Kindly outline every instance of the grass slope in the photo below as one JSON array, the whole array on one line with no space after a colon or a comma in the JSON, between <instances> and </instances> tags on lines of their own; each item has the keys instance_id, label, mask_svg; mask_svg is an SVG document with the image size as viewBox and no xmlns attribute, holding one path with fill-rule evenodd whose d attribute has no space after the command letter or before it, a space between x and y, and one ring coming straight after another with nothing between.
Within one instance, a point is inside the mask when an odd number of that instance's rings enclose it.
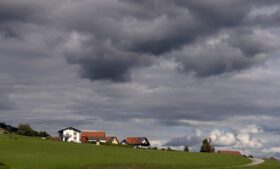
<instances>
[{"instance_id":1,"label":"grass slope","mask_svg":"<svg viewBox=\"0 0 280 169\"><path fill-rule=\"evenodd\" d=\"M67 143L55 141L42 140L37 138L33 138L14 135L0 135L0 161L9 165L13 169L95 169L99 168L112 169L144 169L186 169L229 168L246 164L250 162L247 158L226 155L199 153L171 152L157 150L144 150L120 147L121 146L99 146L88 144L83 144Z\"/></svg>"}]
</instances>

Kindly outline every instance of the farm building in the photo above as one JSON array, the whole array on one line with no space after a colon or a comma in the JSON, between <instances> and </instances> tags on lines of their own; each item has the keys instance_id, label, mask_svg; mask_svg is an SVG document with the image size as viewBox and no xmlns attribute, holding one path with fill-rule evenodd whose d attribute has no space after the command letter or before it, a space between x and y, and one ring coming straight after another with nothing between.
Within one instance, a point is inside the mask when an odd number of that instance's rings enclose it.
<instances>
[{"instance_id":1,"label":"farm building","mask_svg":"<svg viewBox=\"0 0 280 169\"><path fill-rule=\"evenodd\" d=\"M68 128L63 129L59 131L58 130L59 136L59 140L69 142L73 142L80 143L80 139L81 131L72 127L68 127Z\"/></svg>"},{"instance_id":2,"label":"farm building","mask_svg":"<svg viewBox=\"0 0 280 169\"><path fill-rule=\"evenodd\" d=\"M108 143L115 144L119 144L119 142L117 138L118 137L111 136L110 137L106 137L105 139L107 144Z\"/></svg>"},{"instance_id":3,"label":"farm building","mask_svg":"<svg viewBox=\"0 0 280 169\"><path fill-rule=\"evenodd\" d=\"M121 143L121 144L126 145L130 145L144 147L150 146L150 144L147 138L145 137L128 137L124 139Z\"/></svg>"},{"instance_id":4,"label":"farm building","mask_svg":"<svg viewBox=\"0 0 280 169\"><path fill-rule=\"evenodd\" d=\"M227 154L231 155L242 156L242 155L239 151L225 150L221 150L217 152L220 154Z\"/></svg>"},{"instance_id":5,"label":"farm building","mask_svg":"<svg viewBox=\"0 0 280 169\"><path fill-rule=\"evenodd\" d=\"M81 141L82 143L91 142L98 142L105 143L106 141L106 136L104 131L83 131L81 134Z\"/></svg>"}]
</instances>

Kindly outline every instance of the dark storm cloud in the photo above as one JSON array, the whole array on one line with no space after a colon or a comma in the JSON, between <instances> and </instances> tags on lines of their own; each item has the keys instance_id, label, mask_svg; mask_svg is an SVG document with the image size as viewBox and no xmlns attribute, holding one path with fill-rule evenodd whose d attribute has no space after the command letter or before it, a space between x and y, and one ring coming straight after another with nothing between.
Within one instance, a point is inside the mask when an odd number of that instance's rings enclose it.
<instances>
[{"instance_id":1,"label":"dark storm cloud","mask_svg":"<svg viewBox=\"0 0 280 169\"><path fill-rule=\"evenodd\" d=\"M24 0L11 0L13 1L7 0L2 0L0 3L0 35L2 34L3 36L7 38L16 37L20 37L22 30L23 25L36 22L44 23L46 20L46 13L47 3L43 2L44 1Z\"/></svg>"},{"instance_id":2,"label":"dark storm cloud","mask_svg":"<svg viewBox=\"0 0 280 169\"><path fill-rule=\"evenodd\" d=\"M81 76L92 80L109 80L117 82L130 80L131 72L136 68L149 66L157 57L168 56L176 61L181 72L192 73L200 77L213 76L247 69L253 66L263 64L266 60L266 54L273 51L279 47L279 43L272 38L257 34L254 32L261 29L265 34L268 29L279 25L275 24L279 17L278 11L271 15L259 15L255 17L249 17L250 12L261 8L274 6L280 3L272 0L264 2L248 0L244 1L238 0L225 1L217 0L204 1L198 0L192 0L184 1L180 0L170 1L166 0L162 1L157 0L147 1L119 0L95 1L52 1L48 2L28 0L21 1L15 0L11 1L5 0L0 2L0 32L4 38L17 37L29 31L29 27L23 26L29 23L53 31L61 31L64 40L67 41L67 35L71 37L74 32L78 38L74 39L69 38L71 50L65 49L65 54L69 63L79 65ZM216 40L222 31L227 35L227 39L223 39L214 44L203 43L210 38ZM263 24L265 29L259 28Z\"/></svg>"},{"instance_id":3,"label":"dark storm cloud","mask_svg":"<svg viewBox=\"0 0 280 169\"><path fill-rule=\"evenodd\" d=\"M264 32L260 31L253 32L248 29L231 32L221 33L221 35L217 37L208 39L204 39L194 44L188 45L179 51L175 51L170 54L171 58L173 56L179 64L179 70L186 72L190 72L194 73L197 77L205 77L209 76L222 74L227 72L231 72L244 70L253 66L264 64L267 59L267 53L277 50L279 46L279 38L275 38L272 34L268 35Z\"/></svg>"},{"instance_id":4,"label":"dark storm cloud","mask_svg":"<svg viewBox=\"0 0 280 169\"><path fill-rule=\"evenodd\" d=\"M124 81L129 80L130 75L135 67L151 65L147 61L147 55L152 58L161 57L162 55L174 57L182 71L187 73L192 72L199 77L205 77L217 75L229 72L234 72L247 69L253 66L263 64L266 59L265 54L274 50L279 46L278 42L272 41L270 37L262 38L254 33L258 28L259 24L253 23L248 20L248 16L251 11L266 6L271 6L280 3L276 1L270 1L266 3L259 1L224 1L216 0L206 1L159 1L155 0L151 1L123 1L110 0L106 1L85 1L81 2L73 1L57 11L59 23L66 28L79 34L84 34L93 38L87 40L87 43L79 42L82 48L89 52L82 52L72 51L73 54L67 52L67 57L76 55L75 59L70 59L70 63L79 64L82 76L92 80L101 80ZM221 30L228 34L228 39L214 45L204 44L198 44L202 41L206 41L209 37L216 38ZM170 56L175 53L181 52L181 54Z\"/></svg>"},{"instance_id":5,"label":"dark storm cloud","mask_svg":"<svg viewBox=\"0 0 280 169\"><path fill-rule=\"evenodd\" d=\"M88 78L94 80L107 80L109 79L115 82L119 82L131 80L129 75L132 67L135 67L143 65L148 65L151 59L144 55L139 55L132 52L126 51L122 51L113 46L110 41L104 41L103 44L100 40L93 38L89 38L87 34L86 39L79 42L79 46L74 46L77 47L73 50L71 44L69 48L66 52L67 59L69 63L78 63L81 67L80 72L83 78ZM78 34L73 36L79 36Z\"/></svg>"},{"instance_id":6,"label":"dark storm cloud","mask_svg":"<svg viewBox=\"0 0 280 169\"><path fill-rule=\"evenodd\" d=\"M30 1L22 0L24 1L12 0L13 1L6 0L2 0L0 3L0 21L1 23L6 22L11 22L18 21L22 22L27 21L32 18L39 14L40 10L38 8L38 3L35 2L37 1Z\"/></svg>"}]
</instances>

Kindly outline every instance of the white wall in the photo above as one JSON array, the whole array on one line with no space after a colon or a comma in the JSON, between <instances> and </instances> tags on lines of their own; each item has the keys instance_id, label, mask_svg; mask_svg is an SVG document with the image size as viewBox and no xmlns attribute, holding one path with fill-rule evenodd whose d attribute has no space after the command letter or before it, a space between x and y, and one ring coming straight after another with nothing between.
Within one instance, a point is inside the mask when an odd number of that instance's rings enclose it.
<instances>
[{"instance_id":1,"label":"white wall","mask_svg":"<svg viewBox=\"0 0 280 169\"><path fill-rule=\"evenodd\" d=\"M73 142L80 143L80 132L78 132L74 130L70 129L67 129L63 131L63 136L64 136L62 141L66 141L66 139L68 138L64 137L68 135L69 137L67 141L69 142Z\"/></svg>"}]
</instances>

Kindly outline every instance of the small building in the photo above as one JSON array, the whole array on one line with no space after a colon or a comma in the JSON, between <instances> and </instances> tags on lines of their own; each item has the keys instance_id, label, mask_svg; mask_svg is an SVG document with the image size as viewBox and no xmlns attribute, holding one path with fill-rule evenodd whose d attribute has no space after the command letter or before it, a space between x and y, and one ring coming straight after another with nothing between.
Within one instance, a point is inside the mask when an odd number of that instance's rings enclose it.
<instances>
[{"instance_id":1,"label":"small building","mask_svg":"<svg viewBox=\"0 0 280 169\"><path fill-rule=\"evenodd\" d=\"M106 142L106 143L115 144L119 144L119 142L117 138L118 137L113 136L109 136L105 138Z\"/></svg>"},{"instance_id":2,"label":"small building","mask_svg":"<svg viewBox=\"0 0 280 169\"><path fill-rule=\"evenodd\" d=\"M231 155L242 156L242 155L239 151L225 150L221 150L217 152L219 153L217 154L226 154Z\"/></svg>"},{"instance_id":3,"label":"small building","mask_svg":"<svg viewBox=\"0 0 280 169\"><path fill-rule=\"evenodd\" d=\"M80 143L80 141L81 131L72 127L68 127L68 128L63 129L59 131L58 130L59 136L59 140L69 142L73 142Z\"/></svg>"},{"instance_id":4,"label":"small building","mask_svg":"<svg viewBox=\"0 0 280 169\"><path fill-rule=\"evenodd\" d=\"M121 143L121 144L126 145L131 145L139 147L146 147L150 146L150 144L147 138L145 137L128 137L124 139Z\"/></svg>"},{"instance_id":5,"label":"small building","mask_svg":"<svg viewBox=\"0 0 280 169\"><path fill-rule=\"evenodd\" d=\"M105 143L106 141L106 136L104 131L83 131L81 134L81 142L83 143L92 142L97 143L97 142L101 143Z\"/></svg>"},{"instance_id":6,"label":"small building","mask_svg":"<svg viewBox=\"0 0 280 169\"><path fill-rule=\"evenodd\" d=\"M3 133L7 132L5 129L0 127L0 134L5 134Z\"/></svg>"}]
</instances>

